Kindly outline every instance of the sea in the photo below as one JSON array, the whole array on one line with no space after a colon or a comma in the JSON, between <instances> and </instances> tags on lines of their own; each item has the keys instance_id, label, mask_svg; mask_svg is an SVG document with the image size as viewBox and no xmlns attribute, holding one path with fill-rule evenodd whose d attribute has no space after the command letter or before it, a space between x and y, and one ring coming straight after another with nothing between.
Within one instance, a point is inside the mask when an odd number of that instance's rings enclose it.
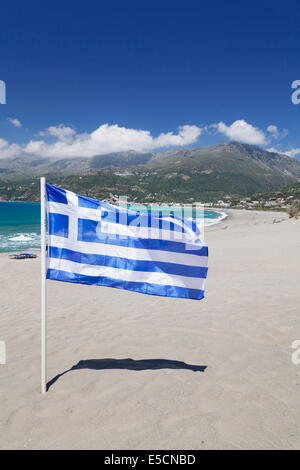
<instances>
[{"instance_id":1,"label":"sea","mask_svg":"<svg viewBox=\"0 0 300 470\"><path fill-rule=\"evenodd\" d=\"M0 201L0 252L9 252L32 249L40 249L40 204L27 202L4 202ZM200 213L196 212L196 217L202 217L197 219L197 224L206 226L218 223L227 216L224 212L208 210ZM142 212L149 211L151 207L151 211L154 213L162 212L164 214L172 213L176 216L182 217L182 207L178 206L146 206L132 205L130 209ZM195 213L191 209L185 207L184 216L191 220ZM15 241L10 239L22 235L29 240L25 242Z\"/></svg>"}]
</instances>

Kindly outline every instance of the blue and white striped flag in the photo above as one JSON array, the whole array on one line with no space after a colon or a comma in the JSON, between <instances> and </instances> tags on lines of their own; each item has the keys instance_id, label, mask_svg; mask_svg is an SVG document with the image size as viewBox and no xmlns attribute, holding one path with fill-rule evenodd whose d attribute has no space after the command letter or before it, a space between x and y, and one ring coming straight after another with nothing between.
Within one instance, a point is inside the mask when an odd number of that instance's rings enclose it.
<instances>
[{"instance_id":1,"label":"blue and white striped flag","mask_svg":"<svg viewBox=\"0 0 300 470\"><path fill-rule=\"evenodd\" d=\"M207 274L208 248L199 238L200 234L196 225L188 220L172 216L145 214L81 196L69 191L47 184L46 188L48 224L47 278L60 281L112 287L160 296L199 299L204 298L204 287Z\"/></svg>"}]
</instances>

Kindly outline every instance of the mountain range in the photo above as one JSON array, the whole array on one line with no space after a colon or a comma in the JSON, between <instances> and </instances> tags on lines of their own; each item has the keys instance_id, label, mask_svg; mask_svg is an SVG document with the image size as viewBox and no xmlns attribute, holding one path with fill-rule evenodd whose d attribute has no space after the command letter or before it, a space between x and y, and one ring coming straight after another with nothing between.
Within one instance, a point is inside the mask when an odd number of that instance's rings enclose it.
<instances>
[{"instance_id":1,"label":"mountain range","mask_svg":"<svg viewBox=\"0 0 300 470\"><path fill-rule=\"evenodd\" d=\"M99 197L110 192L135 194L135 198L182 200L220 197L225 194L237 194L242 195L257 192L277 190L300 180L300 162L293 158L282 154L267 151L256 146L234 142L224 142L215 145L196 148L174 149L156 154L131 151L98 155L88 158L68 158L64 159L46 158L38 158L32 155L24 155L14 158L0 159L0 183L2 187L13 182L37 178L42 175L47 176L48 181L59 184L87 193L89 188L94 188L93 194Z\"/></svg>"}]
</instances>

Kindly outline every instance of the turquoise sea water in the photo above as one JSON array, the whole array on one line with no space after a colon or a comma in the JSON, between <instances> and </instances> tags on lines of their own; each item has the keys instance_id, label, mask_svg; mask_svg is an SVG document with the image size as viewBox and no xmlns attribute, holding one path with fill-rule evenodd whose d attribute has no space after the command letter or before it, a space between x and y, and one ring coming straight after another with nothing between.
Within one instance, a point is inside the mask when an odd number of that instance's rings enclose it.
<instances>
[{"instance_id":1,"label":"turquoise sea water","mask_svg":"<svg viewBox=\"0 0 300 470\"><path fill-rule=\"evenodd\" d=\"M40 248L40 203L9 202L0 202L0 252L8 252ZM204 225L208 225L218 222L224 218L224 213L220 212L204 210ZM173 207L168 206L150 207L155 214L160 211L164 214L172 213L176 216L182 217L182 208L177 206ZM24 235L32 240L20 243L9 239L19 235ZM193 218L192 209L187 208L184 212L184 216L188 218ZM144 212L147 206L137 206L130 206L131 209Z\"/></svg>"}]
</instances>

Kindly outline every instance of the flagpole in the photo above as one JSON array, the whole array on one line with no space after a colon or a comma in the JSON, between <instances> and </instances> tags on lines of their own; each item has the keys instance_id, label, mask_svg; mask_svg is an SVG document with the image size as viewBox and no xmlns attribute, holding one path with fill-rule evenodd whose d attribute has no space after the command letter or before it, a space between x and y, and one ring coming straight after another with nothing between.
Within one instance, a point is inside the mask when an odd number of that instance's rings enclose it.
<instances>
[{"instance_id":1,"label":"flagpole","mask_svg":"<svg viewBox=\"0 0 300 470\"><path fill-rule=\"evenodd\" d=\"M46 367L47 369L46 358L47 345L46 336L46 269L46 209L45 205L46 199L46 191L45 193L46 182L45 177L41 177L40 182L41 224L41 393L44 394L46 393L46 386L47 380Z\"/></svg>"}]
</instances>

